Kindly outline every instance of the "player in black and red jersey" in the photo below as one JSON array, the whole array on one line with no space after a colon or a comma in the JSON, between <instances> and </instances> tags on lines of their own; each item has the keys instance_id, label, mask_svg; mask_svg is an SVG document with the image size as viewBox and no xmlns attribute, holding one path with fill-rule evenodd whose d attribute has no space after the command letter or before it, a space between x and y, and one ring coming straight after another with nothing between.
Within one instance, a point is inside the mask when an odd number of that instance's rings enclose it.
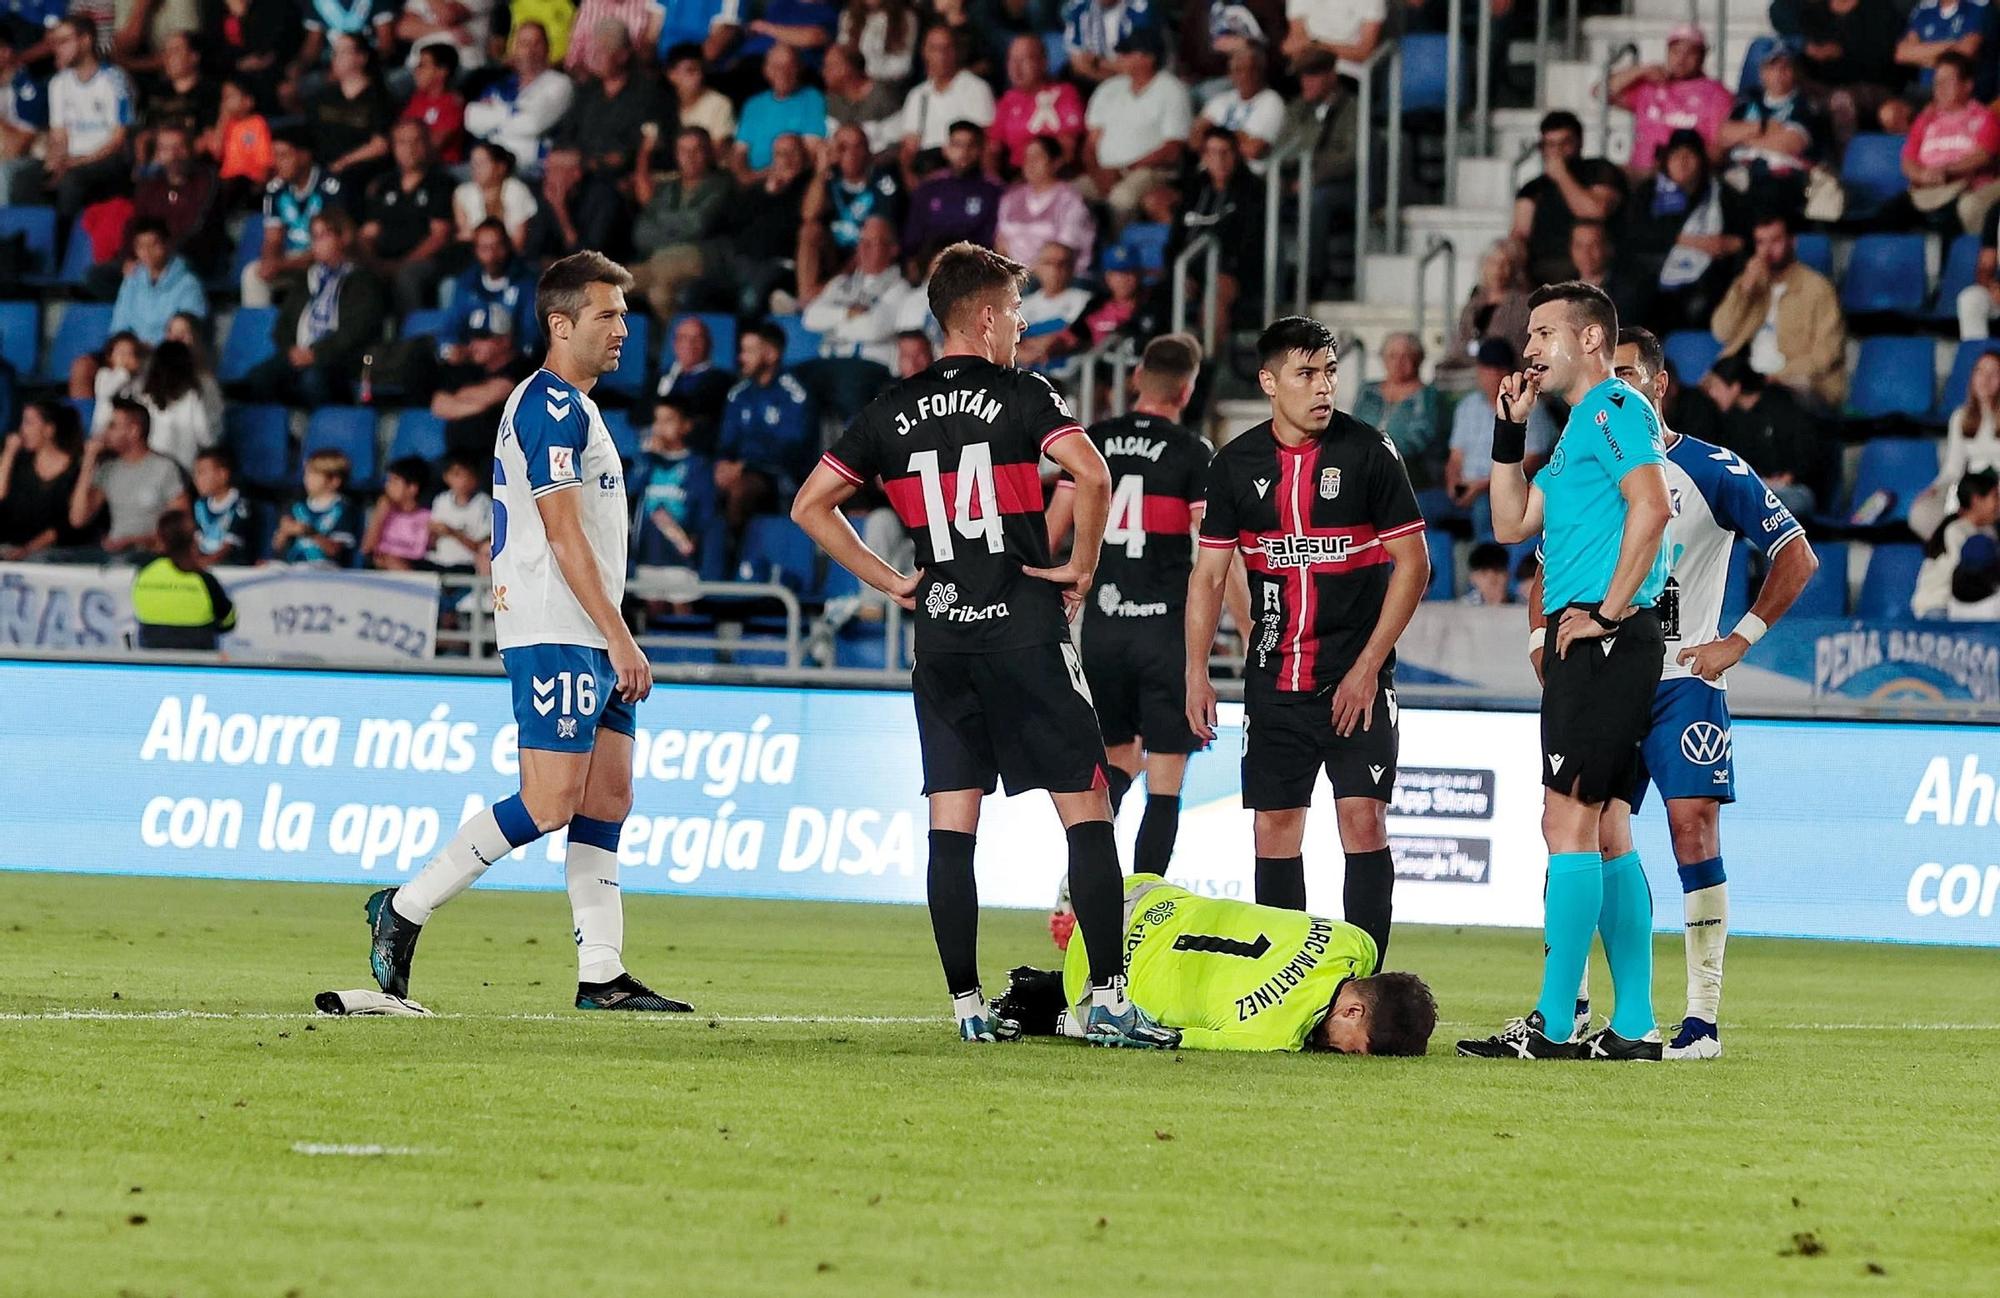
<instances>
[{"instance_id":1,"label":"player in black and red jersey","mask_svg":"<svg viewBox=\"0 0 2000 1298\"><path fill-rule=\"evenodd\" d=\"M1106 1046L1170 1047L1179 1041L1126 999L1121 950L1123 894L1096 718L1066 623L1090 588L1110 501L1110 479L1103 460L1047 379L1011 367L1024 326L1019 307L1023 266L968 242L941 251L932 266L927 296L947 339L940 359L871 402L814 470L796 497L791 516L834 558L859 578L917 613L913 687L931 828L928 892L934 931L963 1040L992 1041L1018 1038L1019 1026L992 1014L980 990L977 968L977 897L973 860L981 801L1003 778L1009 793L1047 788L1068 833L1070 891L1089 957L1094 999L1085 1037ZM864 544L839 508L858 487L877 479L916 546L917 573L903 576ZM1074 478L1076 540L1067 564L1052 565L1038 462L1045 453Z\"/></svg>"},{"instance_id":2,"label":"player in black and red jersey","mask_svg":"<svg viewBox=\"0 0 2000 1298\"><path fill-rule=\"evenodd\" d=\"M1189 334L1157 337L1147 346L1135 376L1136 398L1132 412L1100 421L1087 434L1106 460L1112 480L1111 504L1092 598L1085 602L1081 657L1106 747L1113 814L1143 767L1148 795L1131 862L1135 873L1166 874L1177 836L1181 788L1188 756L1203 745L1186 723L1184 610L1194 548L1194 525L1203 511L1210 446L1204 437L1178 424L1199 375L1201 345ZM1060 548L1072 522L1072 484L1066 476L1060 480L1048 513L1051 545ZM1239 576L1230 585L1239 630L1247 625L1247 602Z\"/></svg>"},{"instance_id":3,"label":"player in black and red jersey","mask_svg":"<svg viewBox=\"0 0 2000 1298\"><path fill-rule=\"evenodd\" d=\"M1248 572L1254 620L1247 660L1243 797L1255 814L1257 902L1305 909L1302 848L1307 809L1322 766L1333 787L1345 860L1344 916L1387 949L1394 873L1385 823L1398 757L1398 720L1393 677L1394 647L1430 579L1424 524L1401 459L1381 432L1333 408L1338 359L1332 331L1309 317L1287 317L1272 324L1259 339L1260 383L1271 402L1272 419L1226 443L1210 466L1199 557L1189 591L1187 617L1189 722L1205 739L1214 737L1215 693L1194 646L1207 647L1214 632L1231 553L1240 550Z\"/></svg>"}]
</instances>

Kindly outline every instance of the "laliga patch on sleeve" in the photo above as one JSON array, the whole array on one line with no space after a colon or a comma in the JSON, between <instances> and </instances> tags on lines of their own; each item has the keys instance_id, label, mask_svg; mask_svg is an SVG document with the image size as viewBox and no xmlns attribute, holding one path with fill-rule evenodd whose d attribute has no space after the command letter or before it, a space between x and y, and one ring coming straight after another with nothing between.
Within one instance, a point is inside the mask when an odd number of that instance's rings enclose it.
<instances>
[{"instance_id":1,"label":"laliga patch on sleeve","mask_svg":"<svg viewBox=\"0 0 2000 1298\"><path fill-rule=\"evenodd\" d=\"M549 476L552 482L577 481L574 448L555 445L549 448Z\"/></svg>"}]
</instances>

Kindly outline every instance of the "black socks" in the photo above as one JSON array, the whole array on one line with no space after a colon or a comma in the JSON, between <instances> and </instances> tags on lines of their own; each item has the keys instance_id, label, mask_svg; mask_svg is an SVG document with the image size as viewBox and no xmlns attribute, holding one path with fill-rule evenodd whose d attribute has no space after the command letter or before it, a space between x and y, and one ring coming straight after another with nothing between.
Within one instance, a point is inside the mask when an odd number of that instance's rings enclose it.
<instances>
[{"instance_id":1,"label":"black socks","mask_svg":"<svg viewBox=\"0 0 2000 1298\"><path fill-rule=\"evenodd\" d=\"M1122 941L1123 883L1112 825L1109 821L1086 821L1068 828L1070 898L1088 955L1090 983L1100 987L1123 972Z\"/></svg>"},{"instance_id":2,"label":"black socks","mask_svg":"<svg viewBox=\"0 0 2000 1298\"><path fill-rule=\"evenodd\" d=\"M1255 863L1255 898L1256 904L1303 911L1307 908L1302 854L1287 857L1257 857Z\"/></svg>"},{"instance_id":3,"label":"black socks","mask_svg":"<svg viewBox=\"0 0 2000 1298\"><path fill-rule=\"evenodd\" d=\"M1149 873L1163 876L1167 873L1177 838L1181 804L1179 794L1149 794L1135 843L1133 865L1134 873Z\"/></svg>"},{"instance_id":4,"label":"black socks","mask_svg":"<svg viewBox=\"0 0 2000 1298\"><path fill-rule=\"evenodd\" d=\"M1375 851L1351 853L1346 856L1343 904L1346 921L1364 930L1374 939L1380 959L1385 960L1390 936L1394 867L1391 851L1387 847Z\"/></svg>"},{"instance_id":5,"label":"black socks","mask_svg":"<svg viewBox=\"0 0 2000 1298\"><path fill-rule=\"evenodd\" d=\"M977 970L978 901L974 865L975 835L956 831L932 829L929 836L928 899L934 935L950 993L955 996L972 992L980 986Z\"/></svg>"}]
</instances>

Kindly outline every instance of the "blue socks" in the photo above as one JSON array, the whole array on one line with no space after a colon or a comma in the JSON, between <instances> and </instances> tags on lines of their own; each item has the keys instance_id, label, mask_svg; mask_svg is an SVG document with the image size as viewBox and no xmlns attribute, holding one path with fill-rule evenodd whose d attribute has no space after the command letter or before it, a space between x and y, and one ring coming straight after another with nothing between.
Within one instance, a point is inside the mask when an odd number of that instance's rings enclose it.
<instances>
[{"instance_id":1,"label":"blue socks","mask_svg":"<svg viewBox=\"0 0 2000 1298\"><path fill-rule=\"evenodd\" d=\"M1545 904L1545 971L1537 1008L1544 1019L1544 1030L1552 1040L1567 1040L1572 1033L1576 993L1587 964L1592 938L1600 923L1600 913L1607 904L1609 869L1596 852L1557 853L1550 856ZM1648 971L1650 975L1650 950L1648 946Z\"/></svg>"},{"instance_id":2,"label":"blue socks","mask_svg":"<svg viewBox=\"0 0 2000 1298\"><path fill-rule=\"evenodd\" d=\"M1652 1001L1653 950L1652 945L1653 914L1649 887L1637 851L1632 851L1601 863L1602 895L1597 927L1602 936L1614 987L1615 1007L1610 1026L1621 1037L1637 1040L1655 1029Z\"/></svg>"}]
</instances>

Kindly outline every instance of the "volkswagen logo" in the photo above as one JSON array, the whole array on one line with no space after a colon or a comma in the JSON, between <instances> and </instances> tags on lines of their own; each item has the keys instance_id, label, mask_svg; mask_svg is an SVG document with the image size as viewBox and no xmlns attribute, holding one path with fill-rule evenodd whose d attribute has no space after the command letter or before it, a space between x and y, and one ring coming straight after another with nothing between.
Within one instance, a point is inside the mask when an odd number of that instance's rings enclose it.
<instances>
[{"instance_id":1,"label":"volkswagen logo","mask_svg":"<svg viewBox=\"0 0 2000 1298\"><path fill-rule=\"evenodd\" d=\"M1716 765L1728 759L1731 747L1731 731L1707 721L1698 721L1686 727L1681 735L1679 746L1684 757L1693 764L1705 766Z\"/></svg>"}]
</instances>

